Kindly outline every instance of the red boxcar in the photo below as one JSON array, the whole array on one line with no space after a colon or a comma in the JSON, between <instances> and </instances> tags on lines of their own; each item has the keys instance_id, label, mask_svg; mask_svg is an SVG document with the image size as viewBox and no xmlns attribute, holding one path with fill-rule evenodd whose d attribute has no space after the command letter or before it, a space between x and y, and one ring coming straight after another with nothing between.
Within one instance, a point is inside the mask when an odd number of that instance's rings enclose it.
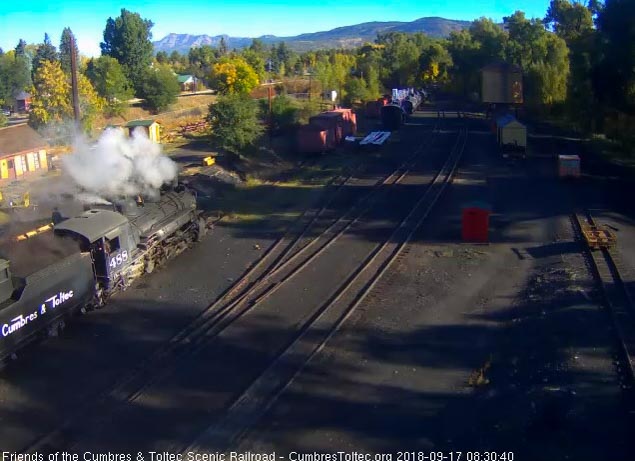
<instances>
[{"instance_id":1,"label":"red boxcar","mask_svg":"<svg viewBox=\"0 0 635 461\"><path fill-rule=\"evenodd\" d=\"M343 118L343 136L351 136L355 135L356 131L356 115L351 109L347 108L340 108L331 112L337 112L342 114Z\"/></svg>"},{"instance_id":2,"label":"red boxcar","mask_svg":"<svg viewBox=\"0 0 635 461\"><path fill-rule=\"evenodd\" d=\"M319 153L333 148L334 145L328 143L327 140L328 130L312 125L306 125L300 127L297 132L297 148L299 153Z\"/></svg>"},{"instance_id":3,"label":"red boxcar","mask_svg":"<svg viewBox=\"0 0 635 461\"><path fill-rule=\"evenodd\" d=\"M333 143L333 146L337 145L343 140L344 122L342 113L334 111L324 112L310 118L309 120L309 124L328 130L327 137L327 143Z\"/></svg>"}]
</instances>

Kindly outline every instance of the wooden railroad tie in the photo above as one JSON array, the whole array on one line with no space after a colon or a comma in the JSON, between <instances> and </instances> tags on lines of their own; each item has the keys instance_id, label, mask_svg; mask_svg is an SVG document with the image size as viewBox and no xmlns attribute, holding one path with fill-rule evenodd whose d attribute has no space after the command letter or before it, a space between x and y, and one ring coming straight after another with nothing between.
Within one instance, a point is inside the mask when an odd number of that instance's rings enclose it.
<instances>
[{"instance_id":1,"label":"wooden railroad tie","mask_svg":"<svg viewBox=\"0 0 635 461\"><path fill-rule=\"evenodd\" d=\"M596 226L584 224L582 226L582 233L587 244L590 249L609 249L615 246L617 240L615 234L605 226Z\"/></svg>"}]
</instances>

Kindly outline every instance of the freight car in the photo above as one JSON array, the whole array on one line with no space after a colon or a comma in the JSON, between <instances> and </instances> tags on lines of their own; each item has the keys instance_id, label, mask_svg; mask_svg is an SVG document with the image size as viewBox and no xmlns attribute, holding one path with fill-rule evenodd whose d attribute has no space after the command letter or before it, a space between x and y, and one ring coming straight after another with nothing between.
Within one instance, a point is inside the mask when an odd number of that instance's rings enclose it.
<instances>
[{"instance_id":1,"label":"freight car","mask_svg":"<svg viewBox=\"0 0 635 461\"><path fill-rule=\"evenodd\" d=\"M384 129L384 130L391 131L398 130L403 124L406 118L406 114L400 104L391 103L385 106L381 107L381 119Z\"/></svg>"},{"instance_id":2,"label":"freight car","mask_svg":"<svg viewBox=\"0 0 635 461\"><path fill-rule=\"evenodd\" d=\"M56 224L53 232L8 246L9 259L0 259L0 360L3 362L20 348L43 334L55 334L64 326L67 319L75 313L103 306L111 295L130 286L135 279L145 273L150 273L171 258L182 252L205 234L206 224L197 208L195 193L183 185L165 190L155 199L117 200L110 208L92 208L79 215Z\"/></svg>"}]
</instances>

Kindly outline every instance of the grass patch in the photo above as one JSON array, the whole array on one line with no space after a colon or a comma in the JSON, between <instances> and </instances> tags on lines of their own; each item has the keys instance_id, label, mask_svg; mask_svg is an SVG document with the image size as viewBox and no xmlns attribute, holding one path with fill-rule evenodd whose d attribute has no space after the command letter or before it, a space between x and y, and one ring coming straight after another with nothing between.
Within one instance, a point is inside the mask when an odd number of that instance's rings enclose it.
<instances>
[{"instance_id":1,"label":"grass patch","mask_svg":"<svg viewBox=\"0 0 635 461\"><path fill-rule=\"evenodd\" d=\"M126 108L121 116L112 117L98 116L95 123L96 130L101 131L107 124L120 124L130 120L143 119L157 119L165 126L169 127L185 117L196 118L200 119L207 114L209 104L215 101L217 96L210 94L201 94L203 95L184 96L178 97L176 102L170 106L169 110L158 114L154 114L144 108L138 103L133 104Z\"/></svg>"},{"instance_id":2,"label":"grass patch","mask_svg":"<svg viewBox=\"0 0 635 461\"><path fill-rule=\"evenodd\" d=\"M226 223L233 224L266 224L270 228L276 228L281 229L287 226L291 220L298 216L308 204L314 191L310 189L283 187L276 185L242 185L226 192L215 200L212 206L212 214L222 215Z\"/></svg>"},{"instance_id":3,"label":"grass patch","mask_svg":"<svg viewBox=\"0 0 635 461\"><path fill-rule=\"evenodd\" d=\"M274 181L262 179L254 176L248 176L244 182L232 189L227 191L217 199L213 206L214 212L223 214L228 223L250 224L267 222L267 226L281 228L286 227L292 219L296 217L322 192L322 188L335 176L344 173L346 169L350 168L349 159L342 157L338 159L330 159L322 158L314 165L294 169L283 179Z\"/></svg>"},{"instance_id":4,"label":"grass patch","mask_svg":"<svg viewBox=\"0 0 635 461\"><path fill-rule=\"evenodd\" d=\"M289 222L297 218L301 213L300 209L296 211L294 211L275 213L271 213L266 215L254 213L246 213L234 212L226 214L223 218L225 222L237 224L238 223L246 225L260 223L263 219L276 220L282 222Z\"/></svg>"},{"instance_id":5,"label":"grass patch","mask_svg":"<svg viewBox=\"0 0 635 461\"><path fill-rule=\"evenodd\" d=\"M264 186L270 186L282 188L288 188L292 187L299 188L313 188L320 187L320 184L311 183L304 180L303 178L299 177L292 178L279 181L272 181L263 179L249 175L244 182L241 187L246 188Z\"/></svg>"},{"instance_id":6,"label":"grass patch","mask_svg":"<svg viewBox=\"0 0 635 461\"><path fill-rule=\"evenodd\" d=\"M342 147L333 152L319 156L301 156L294 152L289 152L285 155L265 139L262 146L238 160L236 165L228 167L240 169L243 183L220 188L215 196L209 200L209 211L211 215L223 216L223 222L230 226L238 226L256 224L268 229L283 229L305 209L319 197L324 187L336 176L349 174L358 169L361 163L367 160L367 155Z\"/></svg>"}]
</instances>

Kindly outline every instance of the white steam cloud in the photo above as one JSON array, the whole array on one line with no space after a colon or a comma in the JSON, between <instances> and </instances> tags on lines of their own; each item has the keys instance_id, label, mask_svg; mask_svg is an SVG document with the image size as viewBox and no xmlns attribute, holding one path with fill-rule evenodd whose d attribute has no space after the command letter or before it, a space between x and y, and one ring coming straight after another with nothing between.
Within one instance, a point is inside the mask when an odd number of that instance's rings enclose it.
<instances>
[{"instance_id":1,"label":"white steam cloud","mask_svg":"<svg viewBox=\"0 0 635 461\"><path fill-rule=\"evenodd\" d=\"M98 196L104 198L112 198L122 195L132 196L140 194L148 196L157 194L161 186L176 179L178 172L177 164L163 154L159 145L149 140L142 128L136 128L129 139L120 129L107 129L95 145L90 145L83 139L77 140L72 154L64 157L62 161L63 169L87 196Z\"/></svg>"}]
</instances>

